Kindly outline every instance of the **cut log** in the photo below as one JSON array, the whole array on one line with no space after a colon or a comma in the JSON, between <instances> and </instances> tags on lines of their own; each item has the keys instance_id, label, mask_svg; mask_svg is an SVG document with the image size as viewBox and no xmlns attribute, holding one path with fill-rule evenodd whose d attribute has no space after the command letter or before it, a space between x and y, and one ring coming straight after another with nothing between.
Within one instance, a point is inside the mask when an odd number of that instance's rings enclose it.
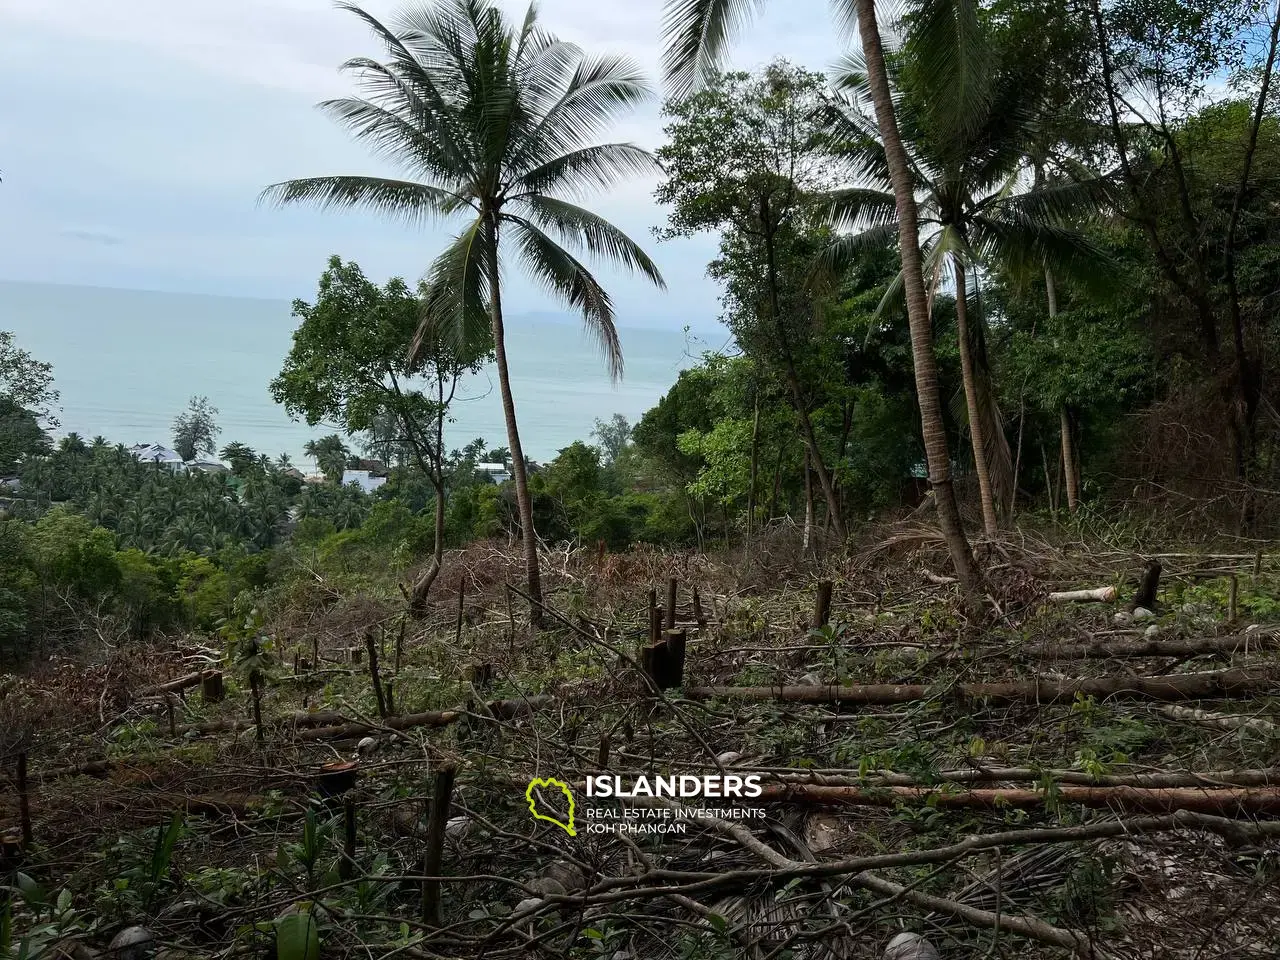
<instances>
[{"instance_id":1,"label":"cut log","mask_svg":"<svg viewBox=\"0 0 1280 960\"><path fill-rule=\"evenodd\" d=\"M1280 666L1142 677L1108 677L1030 680L980 683L963 683L948 687L884 684L754 687L712 686L687 688L684 694L690 699L733 698L755 700L774 700L804 703L840 703L890 705L932 698L983 699L998 703L1031 702L1047 704L1074 700L1077 695L1114 696L1170 701L1228 697L1238 694L1253 694L1273 689L1280 676Z\"/></svg>"},{"instance_id":2,"label":"cut log","mask_svg":"<svg viewBox=\"0 0 1280 960\"><path fill-rule=\"evenodd\" d=\"M1247 634L1236 634L1222 637L1163 640L1156 638L1132 640L1117 640L1062 644L1042 643L1019 648L1017 653L1061 659L1159 657L1186 657L1217 653L1243 653L1250 649L1280 646L1280 633L1272 628L1266 632L1258 631Z\"/></svg>"},{"instance_id":3,"label":"cut log","mask_svg":"<svg viewBox=\"0 0 1280 960\"><path fill-rule=\"evenodd\" d=\"M206 673L202 671L179 677L167 682L143 688L135 692L137 697L142 697L160 695L179 692L200 685L205 677Z\"/></svg>"},{"instance_id":4,"label":"cut log","mask_svg":"<svg viewBox=\"0 0 1280 960\"><path fill-rule=\"evenodd\" d=\"M400 731L420 727L445 726L456 722L468 714L460 707L455 709L389 717L377 724L355 721L299 731L298 739L307 741L318 740L337 740L354 739L376 733L380 730ZM485 706L488 713L500 720L508 720L529 714L554 702L555 698L549 695L538 695L525 698L489 701Z\"/></svg>"},{"instance_id":5,"label":"cut log","mask_svg":"<svg viewBox=\"0 0 1280 960\"><path fill-rule=\"evenodd\" d=\"M1277 724L1263 718L1217 713L1200 709L1171 705L1166 705L1159 708L1159 712L1172 719L1188 721L1227 730L1250 729L1263 734L1273 734L1278 730Z\"/></svg>"},{"instance_id":6,"label":"cut log","mask_svg":"<svg viewBox=\"0 0 1280 960\"><path fill-rule=\"evenodd\" d=\"M1058 592L1053 592L1048 595L1048 600L1055 603L1078 602L1106 602L1115 601L1118 592L1114 586Z\"/></svg>"},{"instance_id":7,"label":"cut log","mask_svg":"<svg viewBox=\"0 0 1280 960\"><path fill-rule=\"evenodd\" d=\"M887 771L870 772L864 777L833 775L797 770L793 773L779 773L776 769L760 771L763 778L805 785L874 787L884 785L938 789L939 784L1022 782L1038 783L1047 777L1057 782L1099 787L1132 787L1153 788L1198 787L1202 788L1280 786L1280 768L1212 771L1161 771L1128 775L1108 774L1094 775L1078 770L1027 768L979 767L939 771L931 781L926 783L909 774ZM750 774L750 768L740 768Z\"/></svg>"},{"instance_id":8,"label":"cut log","mask_svg":"<svg viewBox=\"0 0 1280 960\"><path fill-rule=\"evenodd\" d=\"M1099 808L1111 808L1134 812L1165 813L1183 810L1222 815L1239 816L1280 813L1280 787L1238 788L1151 788L1060 785L1054 790L1057 802ZM950 792L933 788L892 786L869 787L797 785L765 786L759 800L810 803L822 805L895 806L901 803L926 803L940 808L973 809L1015 808L1032 809L1044 807L1048 798L1043 791L1022 789L978 789Z\"/></svg>"}]
</instances>

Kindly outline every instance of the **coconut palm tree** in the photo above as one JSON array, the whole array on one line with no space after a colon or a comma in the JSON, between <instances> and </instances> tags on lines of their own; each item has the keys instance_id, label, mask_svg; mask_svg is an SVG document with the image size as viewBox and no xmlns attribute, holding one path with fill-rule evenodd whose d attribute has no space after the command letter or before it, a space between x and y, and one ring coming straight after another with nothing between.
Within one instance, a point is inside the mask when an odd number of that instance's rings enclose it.
<instances>
[{"instance_id":1,"label":"coconut palm tree","mask_svg":"<svg viewBox=\"0 0 1280 960\"><path fill-rule=\"evenodd\" d=\"M875 0L836 0L836 14L843 27L857 27L866 69L867 83L884 149L885 169L895 199L902 269L902 282L910 330L914 372L928 470L940 527L958 579L967 598L979 596L979 579L960 517L952 483L949 450L942 413L935 352L919 244L919 227L910 165L901 141L878 22ZM760 4L751 0L667 0L664 28L664 67L674 93L681 96L714 72L734 30L744 25ZM912 25L923 46L950 52L958 48L953 39L973 37L977 24L976 0L918 0ZM964 126L975 106L980 106L980 92L962 84L948 88L948 102L954 106L953 123ZM945 70L948 65L946 52L941 58L923 61L925 71Z\"/></svg>"},{"instance_id":2,"label":"coconut palm tree","mask_svg":"<svg viewBox=\"0 0 1280 960\"><path fill-rule=\"evenodd\" d=\"M309 440L304 447L304 453L315 460L317 467L325 476L327 481L336 485L340 484L349 454L348 449L338 434L332 434L317 440Z\"/></svg>"},{"instance_id":3,"label":"coconut palm tree","mask_svg":"<svg viewBox=\"0 0 1280 960\"><path fill-rule=\"evenodd\" d=\"M348 61L365 96L331 101L321 106L381 155L399 163L414 179L342 176L297 180L269 187L264 196L278 203L308 202L324 207L364 207L413 223L432 217L465 217L465 225L430 268L425 324L448 326L459 344L471 344L485 327L492 338L513 469L534 624L541 623L541 584L526 467L510 385L501 291L503 254L513 255L539 284L579 313L601 347L612 377L620 377L623 363L611 299L574 250L631 269L663 287L658 268L635 242L608 221L563 197L613 187L627 177L657 172L651 154L632 144L595 142L614 119L652 96L637 66L627 58L589 55L541 30L533 6L520 24L510 23L490 0L443 0L429 8L408 10L387 26L355 6L345 6L368 25L385 49L386 63L364 58Z\"/></svg>"},{"instance_id":4,"label":"coconut palm tree","mask_svg":"<svg viewBox=\"0 0 1280 960\"><path fill-rule=\"evenodd\" d=\"M897 60L889 66L889 81L898 102L904 150L908 158L924 238L922 254L930 307L944 278L954 279L957 334L965 404L986 535L997 536L996 505L1010 502L1014 482L1013 462L991 381L982 324L975 282L985 264L1019 272L1029 266L1092 282L1107 259L1097 244L1071 226L1080 217L1096 213L1109 198L1110 182L1104 178L1069 181L1026 193L1027 160L1041 135L1042 106L1038 89L1032 78L988 68L996 56L982 35L966 50L956 50L954 60L971 56L980 62L967 71L970 81L986 88L971 123L959 127L937 110L948 98L917 70L905 91L899 81L910 62ZM860 58L850 57L835 80L847 94L830 113L838 151L860 172L864 185L840 191L831 198L836 224L855 230L831 244L822 259L827 270L838 271L870 248L881 247L895 240L896 200L888 177L885 150L866 104L866 72ZM901 274L880 304L881 312L901 307L903 290ZM969 298L971 279L976 296Z\"/></svg>"}]
</instances>

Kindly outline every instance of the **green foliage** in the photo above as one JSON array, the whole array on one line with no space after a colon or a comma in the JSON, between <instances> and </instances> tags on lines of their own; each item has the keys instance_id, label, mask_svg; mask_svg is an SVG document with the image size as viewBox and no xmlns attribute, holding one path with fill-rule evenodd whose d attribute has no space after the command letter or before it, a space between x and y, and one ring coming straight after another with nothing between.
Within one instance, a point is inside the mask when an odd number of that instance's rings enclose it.
<instances>
[{"instance_id":1,"label":"green foliage","mask_svg":"<svg viewBox=\"0 0 1280 960\"><path fill-rule=\"evenodd\" d=\"M43 580L49 584L65 586L82 598L99 597L109 592L120 583L121 573L115 557L114 539L109 531L93 525L86 517L60 506L49 511L34 525L29 540L32 562Z\"/></svg>"},{"instance_id":2,"label":"green foliage","mask_svg":"<svg viewBox=\"0 0 1280 960\"><path fill-rule=\"evenodd\" d=\"M174 450L182 456L185 461L191 461L202 455L212 455L216 448L216 439L221 431L216 421L219 411L212 405L207 397L192 397L186 409L178 415L173 424L173 436Z\"/></svg>"},{"instance_id":3,"label":"green foliage","mask_svg":"<svg viewBox=\"0 0 1280 960\"><path fill-rule=\"evenodd\" d=\"M308 908L285 914L275 920L275 954L278 960L319 960L321 947L318 923L313 914L313 910Z\"/></svg>"}]
</instances>

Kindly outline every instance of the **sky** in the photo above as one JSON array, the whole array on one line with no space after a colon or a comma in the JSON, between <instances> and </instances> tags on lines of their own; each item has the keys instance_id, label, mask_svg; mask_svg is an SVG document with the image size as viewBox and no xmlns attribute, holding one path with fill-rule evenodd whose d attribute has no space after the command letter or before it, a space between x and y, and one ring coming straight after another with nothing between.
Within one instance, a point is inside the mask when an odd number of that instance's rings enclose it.
<instances>
[{"instance_id":1,"label":"sky","mask_svg":"<svg viewBox=\"0 0 1280 960\"><path fill-rule=\"evenodd\" d=\"M288 299L310 296L330 253L358 261L370 276L418 278L451 233L443 226L412 230L360 214L257 207L256 196L266 184L303 175L387 172L340 128L314 108L321 99L353 93L353 79L337 70L343 59L380 53L362 22L324 0L0 0L0 279ZM665 216L652 199L653 181L637 181L589 202L652 252L669 285L661 294L634 278L602 271L622 325L676 327L712 324L718 314L717 291L704 270L716 247L714 236L658 244L650 232ZM624 53L636 59L656 84L659 79L661 0L545 0L538 6L545 27L591 52ZM733 46L731 65L753 69L780 55L806 67L826 68L842 49L824 0L776 0ZM609 138L656 148L663 138L657 101L620 123ZM509 309L521 312L555 308L517 269L506 280ZM367 9L381 18L395 12L395 0L368 0ZM522 16L525 3L498 0L507 13Z\"/></svg>"}]
</instances>

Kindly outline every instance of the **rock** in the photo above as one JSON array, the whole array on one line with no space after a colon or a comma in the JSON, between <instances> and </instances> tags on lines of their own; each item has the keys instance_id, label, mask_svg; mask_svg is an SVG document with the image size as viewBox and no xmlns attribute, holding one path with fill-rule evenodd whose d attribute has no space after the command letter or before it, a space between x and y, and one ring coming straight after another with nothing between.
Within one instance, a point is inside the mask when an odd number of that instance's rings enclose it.
<instances>
[{"instance_id":1,"label":"rock","mask_svg":"<svg viewBox=\"0 0 1280 960\"><path fill-rule=\"evenodd\" d=\"M914 933L900 933L891 940L886 948L884 955L884 960L940 960L940 955L930 942L921 935Z\"/></svg>"},{"instance_id":2,"label":"rock","mask_svg":"<svg viewBox=\"0 0 1280 960\"><path fill-rule=\"evenodd\" d=\"M1126 611L1120 611L1114 615L1113 622L1119 625L1126 624L1132 622L1134 618L1132 614Z\"/></svg>"},{"instance_id":3,"label":"rock","mask_svg":"<svg viewBox=\"0 0 1280 960\"><path fill-rule=\"evenodd\" d=\"M146 928L139 926L131 926L119 932L111 941L108 947L108 952L114 960L144 960L155 952L156 946L154 934Z\"/></svg>"},{"instance_id":4,"label":"rock","mask_svg":"<svg viewBox=\"0 0 1280 960\"><path fill-rule=\"evenodd\" d=\"M554 863L544 871L544 878L557 882L564 892L575 892L585 888L587 884L586 879L581 869L576 865L567 861L561 860Z\"/></svg>"},{"instance_id":5,"label":"rock","mask_svg":"<svg viewBox=\"0 0 1280 960\"><path fill-rule=\"evenodd\" d=\"M543 903L542 899L534 897L524 899L517 903L513 913L519 914L527 910L534 909Z\"/></svg>"},{"instance_id":6,"label":"rock","mask_svg":"<svg viewBox=\"0 0 1280 960\"><path fill-rule=\"evenodd\" d=\"M377 740L372 737L365 737L358 742L357 747L357 754L362 757L370 754L377 748Z\"/></svg>"},{"instance_id":7,"label":"rock","mask_svg":"<svg viewBox=\"0 0 1280 960\"><path fill-rule=\"evenodd\" d=\"M1160 627L1154 623L1148 626L1144 632L1144 637L1149 638L1155 638L1160 632Z\"/></svg>"},{"instance_id":8,"label":"rock","mask_svg":"<svg viewBox=\"0 0 1280 960\"><path fill-rule=\"evenodd\" d=\"M1154 612L1144 607L1136 607L1132 612L1132 619L1136 622L1155 618Z\"/></svg>"}]
</instances>

